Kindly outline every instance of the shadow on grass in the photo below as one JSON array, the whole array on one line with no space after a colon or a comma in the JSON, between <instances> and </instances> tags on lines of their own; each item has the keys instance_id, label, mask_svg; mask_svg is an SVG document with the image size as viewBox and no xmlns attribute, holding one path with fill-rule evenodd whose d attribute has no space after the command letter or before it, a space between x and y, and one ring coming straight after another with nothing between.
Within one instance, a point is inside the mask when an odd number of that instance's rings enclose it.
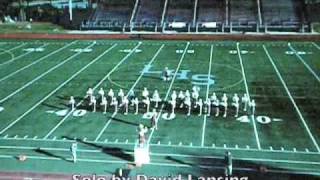
<instances>
[{"instance_id":1,"label":"shadow on grass","mask_svg":"<svg viewBox=\"0 0 320 180\"><path fill-rule=\"evenodd\" d=\"M43 103L42 105L50 108L50 109L59 110L63 110L64 108L60 106L61 107L54 105L52 105L47 103ZM60 103L64 106L65 106L67 105Z\"/></svg>"},{"instance_id":2,"label":"shadow on grass","mask_svg":"<svg viewBox=\"0 0 320 180\"><path fill-rule=\"evenodd\" d=\"M129 125L135 126L139 126L139 124L137 123L129 122L119 118L113 117L112 120L117 122Z\"/></svg>"},{"instance_id":3,"label":"shadow on grass","mask_svg":"<svg viewBox=\"0 0 320 180\"><path fill-rule=\"evenodd\" d=\"M62 95L58 96L56 96L57 98L61 100L68 101L70 98L70 96ZM83 97L79 96L74 96L74 99L77 101L79 101L83 100Z\"/></svg>"},{"instance_id":4,"label":"shadow on grass","mask_svg":"<svg viewBox=\"0 0 320 180\"><path fill-rule=\"evenodd\" d=\"M66 158L62 156L57 155L45 150L39 148L35 150L34 151L40 154L46 155L46 156L55 158L63 160L69 162L73 162L71 161Z\"/></svg>"},{"instance_id":5,"label":"shadow on grass","mask_svg":"<svg viewBox=\"0 0 320 180\"><path fill-rule=\"evenodd\" d=\"M233 174L228 179L236 178L240 180L242 179L245 180L249 179L257 180L255 179L264 180L299 180L303 179L314 180L319 180L320 178L315 175L311 175L306 172L304 172L308 174L304 174L301 172L280 167L261 162L257 162L240 160L233 160ZM216 177L214 178L223 177L225 178L225 167L224 154L218 153L213 153L212 156L216 156L216 158L198 158L196 157L187 159L182 157L176 157L168 156L165 158L178 166L181 165L187 168L188 173L192 174L193 178L198 179L201 177ZM187 154L196 156L202 153L179 152L179 154ZM179 172L174 172L178 174L182 174L185 172Z\"/></svg>"},{"instance_id":6,"label":"shadow on grass","mask_svg":"<svg viewBox=\"0 0 320 180\"><path fill-rule=\"evenodd\" d=\"M167 157L164 159L170 160L172 162L182 165L187 165L192 166L193 164L185 162L182 160L180 160L171 156L165 156Z\"/></svg>"},{"instance_id":7,"label":"shadow on grass","mask_svg":"<svg viewBox=\"0 0 320 180\"><path fill-rule=\"evenodd\" d=\"M69 108L70 106L67 101L69 101L70 97L71 96L57 96L58 100L59 99L63 101L59 103L60 106L50 104L46 103L44 103L41 105L57 110L62 110L66 108ZM76 101L79 101L83 100L83 97L77 96L79 97L74 97Z\"/></svg>"},{"instance_id":8,"label":"shadow on grass","mask_svg":"<svg viewBox=\"0 0 320 180\"><path fill-rule=\"evenodd\" d=\"M130 151L132 150L128 150L116 147L110 147L104 146L89 142L84 141L80 139L76 139L77 142L83 144L99 149L104 153L112 156L129 162L133 162L134 161L134 157L126 152L126 151ZM64 136L63 138L64 138L71 140L75 140L69 137Z\"/></svg>"}]
</instances>

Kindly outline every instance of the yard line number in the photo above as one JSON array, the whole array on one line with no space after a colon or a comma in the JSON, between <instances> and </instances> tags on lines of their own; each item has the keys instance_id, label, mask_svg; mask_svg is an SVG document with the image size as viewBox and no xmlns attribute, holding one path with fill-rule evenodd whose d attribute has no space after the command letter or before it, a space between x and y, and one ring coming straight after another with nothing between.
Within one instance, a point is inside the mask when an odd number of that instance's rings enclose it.
<instances>
[{"instance_id":1,"label":"yard line number","mask_svg":"<svg viewBox=\"0 0 320 180\"><path fill-rule=\"evenodd\" d=\"M277 118L272 118L268 116L264 115L259 115L261 116L256 116L255 119L258 123L265 125L269 124L273 122L279 122L283 121L283 119ZM74 111L72 115L75 117L82 117L86 115L87 114L87 110L82 109L78 109ZM64 116L70 111L67 109L63 109L65 110L53 111L47 111L47 113L52 114L54 114L58 116ZM250 123L250 116L248 115L244 115L237 118L236 121L238 121L242 123ZM171 120L175 119L176 116L174 114L164 113L161 117L166 120ZM152 111L148 113L144 113L142 118L145 119L150 119L153 115ZM5 109L3 109L2 110L0 106L0 111L0 112Z\"/></svg>"},{"instance_id":2,"label":"yard line number","mask_svg":"<svg viewBox=\"0 0 320 180\"><path fill-rule=\"evenodd\" d=\"M65 116L69 113L69 109L63 109L65 110L53 111L45 111L50 114L54 114L61 117ZM71 114L75 117L82 117L86 115L87 114L87 110L82 109L78 109L76 110Z\"/></svg>"},{"instance_id":3,"label":"yard line number","mask_svg":"<svg viewBox=\"0 0 320 180\"><path fill-rule=\"evenodd\" d=\"M266 125L271 123L274 122L279 122L283 121L282 119L278 118L271 118L271 117L264 115L260 115L262 116L256 116L255 119L258 123ZM238 117L236 120L243 123L250 123L250 117L247 115L243 115L245 116Z\"/></svg>"}]
</instances>

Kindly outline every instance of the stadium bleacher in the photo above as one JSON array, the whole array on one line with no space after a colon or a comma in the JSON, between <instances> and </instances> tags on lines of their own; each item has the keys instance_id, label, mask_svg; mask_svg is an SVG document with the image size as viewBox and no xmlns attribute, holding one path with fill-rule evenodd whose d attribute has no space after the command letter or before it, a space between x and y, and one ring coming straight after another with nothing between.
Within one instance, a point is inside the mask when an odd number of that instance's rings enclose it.
<instances>
[{"instance_id":1,"label":"stadium bleacher","mask_svg":"<svg viewBox=\"0 0 320 180\"><path fill-rule=\"evenodd\" d=\"M320 22L320 16L316 13L313 12L320 12L320 2L316 2L318 3L306 4L306 16L307 16L309 21L312 22Z\"/></svg>"},{"instance_id":2,"label":"stadium bleacher","mask_svg":"<svg viewBox=\"0 0 320 180\"><path fill-rule=\"evenodd\" d=\"M134 5L134 2L129 0L108 0L100 3L95 10L87 22L82 25L87 28L99 29L117 27L122 27L125 25L129 26L130 22L130 17L131 17Z\"/></svg>"},{"instance_id":3,"label":"stadium bleacher","mask_svg":"<svg viewBox=\"0 0 320 180\"><path fill-rule=\"evenodd\" d=\"M140 0L137 9L136 16L134 20L135 23L150 24L160 23L161 21L161 17L163 9L164 4L164 0Z\"/></svg>"},{"instance_id":4,"label":"stadium bleacher","mask_svg":"<svg viewBox=\"0 0 320 180\"><path fill-rule=\"evenodd\" d=\"M303 21L302 20L302 14L301 5L301 1L297 0L280 0L274 1L262 0L263 18L263 20L265 24L274 25L293 25L298 24Z\"/></svg>"},{"instance_id":5,"label":"stadium bleacher","mask_svg":"<svg viewBox=\"0 0 320 180\"><path fill-rule=\"evenodd\" d=\"M198 31L198 27L204 27L203 24L209 24L210 27L217 27L222 32L232 32L232 30L240 31L244 32L249 31L253 32L271 30L276 26L281 32L281 29L299 31L302 26L309 23L306 17L304 0L280 0L276 1L262 0L137 0L133 1L125 0L106 0L98 3L97 7L91 15L89 20L83 22L81 26L85 29L109 29L113 27L118 27L125 31L125 27L130 27L131 31L135 27L143 27L138 30L144 30L144 27L159 27L160 31L166 28L172 28L180 29L185 28L181 31ZM157 31L157 28L150 28L154 31ZM225 30L224 28L230 29Z\"/></svg>"},{"instance_id":6,"label":"stadium bleacher","mask_svg":"<svg viewBox=\"0 0 320 180\"><path fill-rule=\"evenodd\" d=\"M225 20L225 2L220 0L199 0L198 4L197 17L197 22L201 23L204 22L218 22L223 23Z\"/></svg>"},{"instance_id":7,"label":"stadium bleacher","mask_svg":"<svg viewBox=\"0 0 320 180\"><path fill-rule=\"evenodd\" d=\"M258 8L257 7L256 0L230 0L230 21L232 24L236 24L245 25L251 23L256 23L258 14L257 12Z\"/></svg>"},{"instance_id":8,"label":"stadium bleacher","mask_svg":"<svg viewBox=\"0 0 320 180\"><path fill-rule=\"evenodd\" d=\"M193 14L194 0L169 0L168 5L168 7L166 17L166 22L182 22L191 23L193 19Z\"/></svg>"}]
</instances>

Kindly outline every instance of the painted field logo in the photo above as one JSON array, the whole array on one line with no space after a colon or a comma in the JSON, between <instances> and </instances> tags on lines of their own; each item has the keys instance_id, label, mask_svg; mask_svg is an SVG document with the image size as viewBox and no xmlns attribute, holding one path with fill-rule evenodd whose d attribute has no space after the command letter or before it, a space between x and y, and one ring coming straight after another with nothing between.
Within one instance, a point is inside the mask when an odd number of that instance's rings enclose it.
<instances>
[{"instance_id":1,"label":"painted field logo","mask_svg":"<svg viewBox=\"0 0 320 180\"><path fill-rule=\"evenodd\" d=\"M214 85L215 83L215 77L214 75L210 75L210 77L208 77L208 74L195 74L191 76L192 84L194 85L201 86ZM145 66L141 73L143 73L145 77L146 76L154 74L156 74L160 76L162 73L162 71L153 71L150 69L154 66L150 65L145 65ZM191 72L191 70L180 70L177 74L176 79L179 80L188 80L190 79L189 75ZM169 70L173 73L174 73L174 70Z\"/></svg>"},{"instance_id":2,"label":"painted field logo","mask_svg":"<svg viewBox=\"0 0 320 180\"><path fill-rule=\"evenodd\" d=\"M4 59L8 59L9 62L11 60L14 59L14 54L10 51L5 49L1 49L0 47L0 54L3 60Z\"/></svg>"},{"instance_id":3,"label":"painted field logo","mask_svg":"<svg viewBox=\"0 0 320 180\"><path fill-rule=\"evenodd\" d=\"M183 69L178 71L176 78L177 81L182 80L186 81L190 81L193 85L205 87L209 84L211 89L217 91L221 91L235 87L239 85L242 85L243 79L241 70L237 68L227 64L212 63L211 75L208 79L208 73L207 68L209 66L201 65L207 69L201 69L200 73L201 72L205 72L200 74L193 74L191 70L187 69ZM137 63L136 65L130 66L125 67L125 66L118 68L117 71L127 71L129 72L136 69L143 67L143 71L134 71L138 75L143 74L144 77L151 77L152 79L156 78L161 79L162 70L155 70L154 66L149 64L145 64ZM118 78L117 77L113 80L111 75L108 79L111 83L120 88L126 88L131 89L128 87L125 86L127 85L119 80L114 80ZM169 69L173 74L175 71L174 69ZM188 83L190 82L185 82Z\"/></svg>"}]
</instances>

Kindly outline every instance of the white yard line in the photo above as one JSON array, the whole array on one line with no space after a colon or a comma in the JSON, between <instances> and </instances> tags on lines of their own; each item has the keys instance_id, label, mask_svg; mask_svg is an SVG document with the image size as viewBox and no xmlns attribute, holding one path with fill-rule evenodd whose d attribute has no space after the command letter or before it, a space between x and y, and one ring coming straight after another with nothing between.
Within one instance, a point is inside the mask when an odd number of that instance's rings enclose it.
<instances>
[{"instance_id":1,"label":"white yard line","mask_svg":"<svg viewBox=\"0 0 320 180\"><path fill-rule=\"evenodd\" d=\"M165 166L169 167L190 168L194 168L215 169L223 169L225 168L220 166L200 165L181 164L175 163L160 163L162 162L156 163L152 162L147 165L163 167ZM316 172L311 172L315 170L313 169L298 169L284 170L280 170L268 169L268 172L280 173L287 174L292 174L313 175L320 175L320 173L315 171ZM78 158L77 161L80 162L93 163L114 164L125 164L129 162L130 161L118 160L108 160L94 159L82 158ZM40 160L61 161L61 158L52 157L34 156L28 156L28 159ZM251 171L256 172L259 171L255 168L249 168L233 167L234 171ZM16 155L0 155L0 158L5 159L16 159ZM72 161L70 157L65 160Z\"/></svg>"},{"instance_id":2,"label":"white yard line","mask_svg":"<svg viewBox=\"0 0 320 180\"><path fill-rule=\"evenodd\" d=\"M200 165L179 164L177 163L164 163L158 162L160 163L154 163L152 162L147 165L163 167L165 166L170 167L189 168L193 168L214 169L223 169L225 168L220 166ZM312 175L320 175L320 173L315 171L314 169L298 169L284 170L280 170L268 169L268 172L284 174L291 174ZM78 158L77 161L80 162L93 163L114 164L124 164L128 163L128 161L120 160L105 160ZM61 158L50 157L34 156L28 156L29 159L42 160L61 161ZM255 168L249 168L233 167L234 171L245 171L260 172ZM7 159L14 159L17 157L13 155L0 155L0 158ZM72 161L72 159L68 158L67 159L68 161Z\"/></svg>"},{"instance_id":3,"label":"white yard line","mask_svg":"<svg viewBox=\"0 0 320 180\"><path fill-rule=\"evenodd\" d=\"M94 90L98 88L106 79L108 79L111 74L115 71L116 71L119 66L123 64L122 63L126 61L134 52L135 54L135 52L142 44L142 42L139 42L137 46L132 49L132 50L126 57L121 60L121 62L116 65L104 78L100 80L100 82L92 89Z\"/></svg>"},{"instance_id":4,"label":"white yard line","mask_svg":"<svg viewBox=\"0 0 320 180\"><path fill-rule=\"evenodd\" d=\"M7 49L0 48L1 51L4 51L2 52L0 52L0 55L8 53L12 53L10 52L12 51L26 45L27 44L23 44L23 43L19 45L14 47L7 50Z\"/></svg>"},{"instance_id":5,"label":"white yard line","mask_svg":"<svg viewBox=\"0 0 320 180\"><path fill-rule=\"evenodd\" d=\"M66 63L70 61L82 53L83 52L79 52L75 54L66 59L53 67L48 70L42 74L38 76L24 85L13 92L2 99L1 98L0 103L2 103L6 101L15 95L22 91L26 88L33 84L35 82L42 78L53 71ZM90 44L92 45L86 47L86 48L90 48L96 44L94 43Z\"/></svg>"},{"instance_id":6,"label":"white yard line","mask_svg":"<svg viewBox=\"0 0 320 180\"><path fill-rule=\"evenodd\" d=\"M113 118L117 115L116 111L115 113L113 113L111 117L107 122L99 133L97 137L95 138L95 142L97 142L100 138L111 122ZM155 54L148 64L149 67L155 60L158 56L161 51L165 45L163 43L162 45ZM132 91L133 91L136 86L140 81L144 74L144 72L141 72L140 76L138 78L128 92L128 93Z\"/></svg>"},{"instance_id":7,"label":"white yard line","mask_svg":"<svg viewBox=\"0 0 320 180\"><path fill-rule=\"evenodd\" d=\"M223 147L213 146L215 147L205 146L201 147L201 146L180 145L176 145L160 144L150 144L151 146L155 146L173 148L179 148L200 149L198 150L203 149L222 150L228 150L239 151L256 152L275 153L282 153L299 154L303 154L307 155L314 154L320 154L317 152L308 152L302 151L278 150L272 149L274 150L264 149L259 149L261 150L254 148L243 148L227 147ZM106 143L104 142L100 142L98 143L105 144L113 144L128 145L124 143L116 143L110 142ZM62 141L63 143L63 140L59 140ZM59 141L58 139L57 141Z\"/></svg>"},{"instance_id":8,"label":"white yard line","mask_svg":"<svg viewBox=\"0 0 320 180\"><path fill-rule=\"evenodd\" d=\"M13 59L10 60L0 64L0 68L2 66L13 62L29 54L33 53L35 52L30 51L28 52L23 54L13 58ZM41 46L38 48L42 48L48 46L48 44L45 44Z\"/></svg>"},{"instance_id":9,"label":"white yard line","mask_svg":"<svg viewBox=\"0 0 320 180\"><path fill-rule=\"evenodd\" d=\"M288 95L294 107L300 118L300 119L304 126L306 130L309 135L309 136L317 150L320 154L320 150L319 146L310 130L302 114L299 109L286 84L286 83L282 77L282 76L274 62L273 58L270 55L264 44L263 47L263 48L267 56L273 67L276 72L276 73Z\"/></svg>"},{"instance_id":10,"label":"white yard line","mask_svg":"<svg viewBox=\"0 0 320 180\"><path fill-rule=\"evenodd\" d=\"M96 61L92 60L94 61L92 61L81 69L74 74L67 80L61 84L55 89L52 91L46 96L37 103L24 113L15 120L12 122L10 124L0 131L0 134L2 134L6 131L13 126L27 115L36 108L40 105L50 97L63 87L72 80L83 71L91 65L91 64ZM106 52L116 46L116 44L110 48L106 51L104 52Z\"/></svg>"},{"instance_id":11,"label":"white yard line","mask_svg":"<svg viewBox=\"0 0 320 180\"><path fill-rule=\"evenodd\" d=\"M312 42L313 47L314 46L319 50L320 50L320 46L318 45L314 42Z\"/></svg>"},{"instance_id":12,"label":"white yard line","mask_svg":"<svg viewBox=\"0 0 320 180\"><path fill-rule=\"evenodd\" d=\"M248 94L249 101L251 101L250 93L249 90L248 86L245 72L243 62L241 55L241 52L239 46L239 44L241 43L237 42L237 50L239 58L242 71L243 79L244 77L244 83L247 96ZM255 137L258 149L261 149L260 141L255 121L255 116L253 115L252 114L251 119L253 125Z\"/></svg>"},{"instance_id":13,"label":"white yard line","mask_svg":"<svg viewBox=\"0 0 320 180\"><path fill-rule=\"evenodd\" d=\"M208 78L206 94L206 101L209 97L209 92L210 86L209 82L211 74L211 69L213 54L213 45L211 45L210 56L209 68L208 73ZM207 116L205 113L204 117L202 131L202 135L201 144L202 148L204 146L205 138L205 132L206 126Z\"/></svg>"},{"instance_id":14,"label":"white yard line","mask_svg":"<svg viewBox=\"0 0 320 180\"><path fill-rule=\"evenodd\" d=\"M309 71L317 80L319 82L320 82L320 78L317 74L317 73L313 71L313 70L305 61L297 52L291 45L292 44L288 43L288 47L293 51L296 56L303 64Z\"/></svg>"},{"instance_id":15,"label":"white yard line","mask_svg":"<svg viewBox=\"0 0 320 180\"><path fill-rule=\"evenodd\" d=\"M263 149L259 150L254 148L243 148L237 147L239 148L231 147L223 147L213 146L215 147L207 146L202 146L204 147L198 146L180 145L176 145L170 144L172 145L164 144L150 144L150 146L159 147L176 148L197 149L202 150L200 149L221 150L227 150L252 152L271 153L275 153L280 154L278 153L291 154L314 155L318 155L320 153L316 152L312 152L287 150L277 150L275 149L271 150ZM43 142L62 143L69 143L74 142L74 140L62 139L38 139L30 138L9 137L5 138L0 138L0 140L5 141L20 141L39 142ZM85 142L109 145L119 145L130 146L135 145L135 142L113 142L107 141L109 142L101 141L90 141L86 140Z\"/></svg>"},{"instance_id":16,"label":"white yard line","mask_svg":"<svg viewBox=\"0 0 320 180\"><path fill-rule=\"evenodd\" d=\"M177 67L173 76L169 87L166 94L165 99L164 97L163 101L167 101L168 98L171 91L172 87L174 83L179 70L186 53L188 48L190 44L190 42L187 42L187 44L182 55L180 59ZM157 121L160 119L162 113L165 106L163 105L165 104L163 104L158 114ZM151 131L151 132L148 139L147 144L150 144L151 139L153 135L155 129L153 128Z\"/></svg>"},{"instance_id":17,"label":"white yard line","mask_svg":"<svg viewBox=\"0 0 320 180\"><path fill-rule=\"evenodd\" d=\"M95 142L97 142L108 127L110 124L113 118L116 116L117 112L114 112L111 117L106 123L103 128L102 128L97 136L94 141Z\"/></svg>"},{"instance_id":18,"label":"white yard line","mask_svg":"<svg viewBox=\"0 0 320 180\"><path fill-rule=\"evenodd\" d=\"M300 164L305 164L320 165L320 162L316 161L305 161L297 160L277 159L256 158L249 158L235 157L233 159L235 160L250 161L273 162L281 163ZM191 158L210 159L224 159L223 155L221 156L201 155L180 154L170 153L152 153L151 151L150 155L153 156L163 157L169 156L187 158ZM55 151L70 152L70 148L56 148L46 147L26 146L0 146L0 149L4 149L23 150L35 150L39 149L49 151ZM104 151L102 150L98 150L82 149L78 149L77 152L88 153L101 153ZM134 152L128 151L124 151L124 153L132 155L134 154Z\"/></svg>"},{"instance_id":19,"label":"white yard line","mask_svg":"<svg viewBox=\"0 0 320 180\"><path fill-rule=\"evenodd\" d=\"M4 149L23 150L34 150L38 149L50 151L59 151L70 152L70 149L68 148L60 148L48 147L28 146L14 146L8 145L10 146L0 146L0 149ZM221 156L203 155L197 155L185 154L165 153L152 153L151 151L150 155L155 156L171 156L188 158L192 158L211 159L222 159L225 158ZM304 162L306 161L290 160L284 160L257 158L243 158L239 157L234 159L242 160L259 159L259 160L263 159L264 161L279 162L284 162L291 161L295 163L299 163ZM90 153L99 153L103 152L103 150L93 149L78 149L77 152ZM315 161L311 161L312 164L319 164L320 166L320 162ZM127 154L133 154L133 152L129 151L123 151Z\"/></svg>"},{"instance_id":20,"label":"white yard line","mask_svg":"<svg viewBox=\"0 0 320 180\"><path fill-rule=\"evenodd\" d=\"M254 158L240 158L234 157L233 159L238 161L265 162L279 163L292 164L315 165L320 165L320 162L314 161L287 160L285 159L276 159ZM215 159L222 160L224 155L218 156L212 156L190 155L174 154L168 153L170 154L164 153L150 153L151 156L164 157L170 156L171 157L191 158L208 159ZM162 159L159 158L160 162L154 162L147 164L150 165L168 166L181 167L197 167L210 168L215 167L223 169L219 166L214 166L202 164L196 164L192 165L172 163L161 162ZM93 159L85 158L87 159L78 158L79 162L85 161L83 162L106 163L119 163L124 164L130 161L116 160L109 160ZM61 160L61 158L40 156L28 155L28 159L43 160ZM6 147L2 147L2 149L10 149L31 150L36 150L40 147L20 147L8 146ZM46 151L63 151L69 153L70 149L59 148L39 148ZM78 149L78 152L87 153L101 153L101 150L84 150ZM16 158L16 155L4 154L6 155L0 155L0 158ZM124 153L132 155L134 152L124 152ZM315 169L308 169L309 172ZM275 171L282 172L281 170L277 170ZM187 164L193 164L192 162ZM66 158L70 161L71 159ZM287 172L292 172L290 171L284 171ZM271 172L271 169L268 170Z\"/></svg>"},{"instance_id":21,"label":"white yard line","mask_svg":"<svg viewBox=\"0 0 320 180\"><path fill-rule=\"evenodd\" d=\"M1 82L7 79L24 70L40 62L53 55L54 54L55 54L61 51L74 44L77 41L74 41L70 43L46 55L33 62L32 63L25 66L19 69L0 79L0 83Z\"/></svg>"},{"instance_id":22,"label":"white yard line","mask_svg":"<svg viewBox=\"0 0 320 180\"><path fill-rule=\"evenodd\" d=\"M98 88L106 79L108 79L111 74L122 64L140 47L142 43L140 41L136 47L129 53L114 67L113 68L104 78L100 80L100 82L92 89L94 90ZM76 110L76 108L80 106L84 101L84 99L77 103L75 107L75 108L68 113L64 118L60 120L58 124L51 129L44 137L44 139L46 139L58 128L59 128L62 123Z\"/></svg>"}]
</instances>

